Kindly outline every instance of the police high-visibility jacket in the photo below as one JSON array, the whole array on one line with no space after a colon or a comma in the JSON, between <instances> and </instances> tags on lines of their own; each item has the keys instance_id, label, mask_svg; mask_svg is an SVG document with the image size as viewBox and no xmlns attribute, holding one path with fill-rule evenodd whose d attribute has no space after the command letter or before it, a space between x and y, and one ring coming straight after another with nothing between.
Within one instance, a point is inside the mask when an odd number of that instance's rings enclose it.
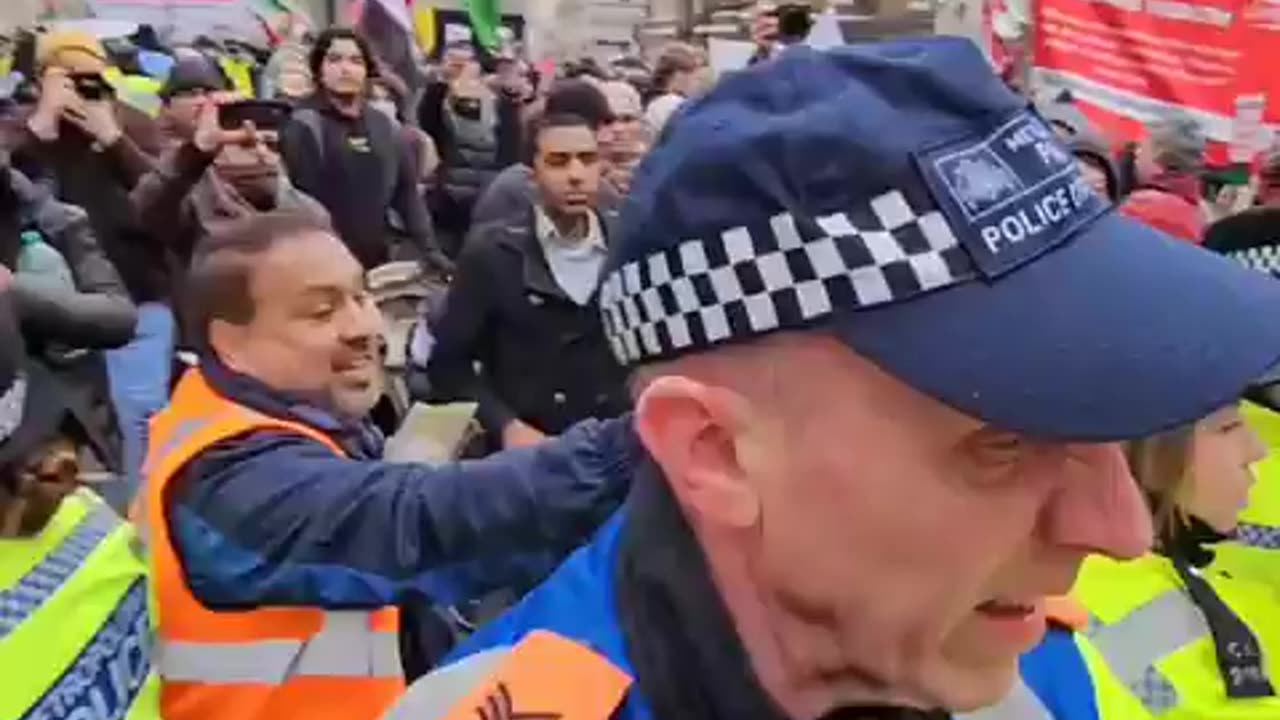
<instances>
[{"instance_id":1,"label":"police high-visibility jacket","mask_svg":"<svg viewBox=\"0 0 1280 720\"><path fill-rule=\"evenodd\" d=\"M322 433L308 427L266 416L216 394L198 370L189 370L177 386L170 405L152 420L146 474L145 527L149 537L150 563L157 605L163 714L166 720L260 719L369 720L380 717L404 689L398 650L398 615L393 608L371 611L328 611L322 608L296 607L217 612L201 605L186 585L165 517L166 486L189 461L216 443L262 429L307 436L342 454L341 448Z\"/></svg>"},{"instance_id":2,"label":"police high-visibility jacket","mask_svg":"<svg viewBox=\"0 0 1280 720\"><path fill-rule=\"evenodd\" d=\"M545 583L532 592L506 614L480 628L447 659L454 664L437 672L442 677L468 658L493 649L514 647L535 630L546 630L584 645L602 656L629 678L635 675L617 613L614 586L620 534L626 520L625 511L615 514L591 543L575 552ZM957 720L1097 720L1089 678L1070 633L1063 632L1052 640L1073 647L1067 656L1057 653L1052 667L1040 664L1035 677L1024 674L1002 703L977 713L957 716ZM618 720L650 720L654 714L639 685L632 684L614 718Z\"/></svg>"},{"instance_id":3,"label":"police high-visibility jacket","mask_svg":"<svg viewBox=\"0 0 1280 720\"><path fill-rule=\"evenodd\" d=\"M152 634L147 605L145 566L136 553L135 531L90 491L81 490L65 498L42 532L32 537L0 540L0 668L4 669L0 690L0 719L49 720L64 718L122 718L126 720L159 720L159 681L152 671Z\"/></svg>"},{"instance_id":4,"label":"police high-visibility jacket","mask_svg":"<svg viewBox=\"0 0 1280 720\"><path fill-rule=\"evenodd\" d=\"M1246 402L1242 407L1246 421L1259 435L1269 449L1269 456L1252 467L1257 481L1251 492L1250 503L1241 516L1235 539L1219 544L1216 549L1216 558L1212 568L1239 578L1248 579L1268 585L1280 599L1280 414Z\"/></svg>"},{"instance_id":5,"label":"police high-visibility jacket","mask_svg":"<svg viewBox=\"0 0 1280 720\"><path fill-rule=\"evenodd\" d=\"M1280 718L1280 697L1229 698L1219 667L1217 649L1202 611L1193 601L1170 559L1153 554L1125 563L1093 555L1085 562L1073 592L1089 611L1092 619L1081 644L1094 682L1100 712L1103 718L1182 720L1256 720ZM1280 686L1280 610L1268 589L1256 583L1209 573L1201 575L1227 607L1249 627L1261 647L1264 671L1274 687Z\"/></svg>"}]
</instances>

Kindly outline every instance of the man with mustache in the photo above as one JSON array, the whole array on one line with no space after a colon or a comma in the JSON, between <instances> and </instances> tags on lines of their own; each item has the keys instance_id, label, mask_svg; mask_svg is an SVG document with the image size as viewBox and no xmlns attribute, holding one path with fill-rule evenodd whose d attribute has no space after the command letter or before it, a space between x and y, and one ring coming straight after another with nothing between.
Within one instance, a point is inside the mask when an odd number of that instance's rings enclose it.
<instances>
[{"instance_id":1,"label":"man with mustache","mask_svg":"<svg viewBox=\"0 0 1280 720\"><path fill-rule=\"evenodd\" d=\"M365 270L327 223L306 214L278 210L253 214L217 231L197 247L185 284L188 327L201 359L178 383L170 405L153 420L143 508L156 594L165 718L176 720L233 717L247 720L290 717L376 719L403 690L403 673L397 652L398 604L434 596L432 571L518 551L562 557L604 520L625 494L630 442L621 422L580 424L552 442L470 464L435 467L381 461L382 437L364 420L382 393L381 317L366 287ZM493 572L472 595L511 583Z\"/></svg>"}]
</instances>

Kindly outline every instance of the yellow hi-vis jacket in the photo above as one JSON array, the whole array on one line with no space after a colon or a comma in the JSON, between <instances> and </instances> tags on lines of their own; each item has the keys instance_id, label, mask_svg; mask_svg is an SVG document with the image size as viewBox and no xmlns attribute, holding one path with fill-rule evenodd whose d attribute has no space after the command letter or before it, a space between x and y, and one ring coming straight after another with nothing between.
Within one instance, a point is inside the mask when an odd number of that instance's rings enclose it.
<instances>
[{"instance_id":1,"label":"yellow hi-vis jacket","mask_svg":"<svg viewBox=\"0 0 1280 720\"><path fill-rule=\"evenodd\" d=\"M1073 592L1091 614L1080 645L1094 683L1100 718L1130 720L1272 720L1280 718L1280 697L1228 698L1217 660L1217 651L1206 620L1188 593L1171 560L1150 553L1134 561L1122 562L1092 555L1083 566ZM1264 670L1273 687L1280 687L1280 610L1267 588L1255 583L1207 572L1201 574L1223 602L1251 629L1262 649Z\"/></svg>"},{"instance_id":2,"label":"yellow hi-vis jacket","mask_svg":"<svg viewBox=\"0 0 1280 720\"><path fill-rule=\"evenodd\" d=\"M1252 467L1257 480L1251 492L1249 505L1241 516L1235 539L1218 545L1213 569L1233 576L1265 584L1272 588L1280 604L1280 414L1246 402L1242 407L1246 421L1259 435L1271 452L1267 458Z\"/></svg>"},{"instance_id":3,"label":"yellow hi-vis jacket","mask_svg":"<svg viewBox=\"0 0 1280 720\"><path fill-rule=\"evenodd\" d=\"M145 565L136 554L134 530L91 492L83 489L65 498L42 532L31 538L0 539L0 668L5 668L0 687L0 717L9 720L48 720L100 718L122 718L126 720L159 720L159 682L152 670L152 632L149 620Z\"/></svg>"}]
</instances>

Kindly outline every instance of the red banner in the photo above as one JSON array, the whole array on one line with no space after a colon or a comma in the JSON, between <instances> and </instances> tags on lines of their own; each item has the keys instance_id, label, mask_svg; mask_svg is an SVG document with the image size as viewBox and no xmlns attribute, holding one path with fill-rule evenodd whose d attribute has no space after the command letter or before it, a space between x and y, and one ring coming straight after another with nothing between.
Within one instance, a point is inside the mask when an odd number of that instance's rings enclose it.
<instances>
[{"instance_id":1,"label":"red banner","mask_svg":"<svg viewBox=\"0 0 1280 720\"><path fill-rule=\"evenodd\" d=\"M1269 143L1269 135L1263 123L1280 121L1280 74L1275 71L1280 55L1280 34L1259 11L1260 5L1250 0L1041 0L1036 3L1035 62L1039 79L1047 86L1069 88L1087 111L1120 142L1140 138L1142 122L1177 111L1197 119L1206 135L1213 141L1212 160L1248 161Z\"/></svg>"}]
</instances>

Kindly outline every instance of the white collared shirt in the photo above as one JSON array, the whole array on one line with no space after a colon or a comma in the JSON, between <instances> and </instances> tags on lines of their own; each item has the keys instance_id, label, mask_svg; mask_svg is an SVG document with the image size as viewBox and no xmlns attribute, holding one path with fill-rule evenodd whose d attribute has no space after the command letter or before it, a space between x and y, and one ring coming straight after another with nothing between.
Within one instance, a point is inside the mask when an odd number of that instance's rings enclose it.
<instances>
[{"instance_id":1,"label":"white collared shirt","mask_svg":"<svg viewBox=\"0 0 1280 720\"><path fill-rule=\"evenodd\" d=\"M593 211L588 214L588 229L586 237L579 240L565 240L543 209L539 206L535 212L535 230L553 278L568 297L581 306L587 305L599 282L601 269L607 253L603 231L598 215Z\"/></svg>"}]
</instances>

